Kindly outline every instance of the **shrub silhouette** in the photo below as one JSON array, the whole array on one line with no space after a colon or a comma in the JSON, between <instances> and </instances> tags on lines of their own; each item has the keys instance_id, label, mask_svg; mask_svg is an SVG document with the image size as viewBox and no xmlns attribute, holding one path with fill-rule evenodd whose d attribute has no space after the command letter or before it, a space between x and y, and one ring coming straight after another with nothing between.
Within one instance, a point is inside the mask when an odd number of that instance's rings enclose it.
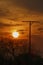
<instances>
[{"instance_id":1,"label":"shrub silhouette","mask_svg":"<svg viewBox=\"0 0 43 65\"><path fill-rule=\"evenodd\" d=\"M20 46L18 45L17 44L21 42L16 43L18 42L16 40L16 42L10 39L1 39L0 42L0 65L43 65L43 58L40 57L40 56L33 54L29 55L29 53L25 52L26 48L25 46L27 45ZM25 43L27 43L26 41ZM24 42L23 41L23 43L24 43ZM14 44L15 44L15 45L14 46ZM18 51L18 52L17 53L17 51Z\"/></svg>"}]
</instances>

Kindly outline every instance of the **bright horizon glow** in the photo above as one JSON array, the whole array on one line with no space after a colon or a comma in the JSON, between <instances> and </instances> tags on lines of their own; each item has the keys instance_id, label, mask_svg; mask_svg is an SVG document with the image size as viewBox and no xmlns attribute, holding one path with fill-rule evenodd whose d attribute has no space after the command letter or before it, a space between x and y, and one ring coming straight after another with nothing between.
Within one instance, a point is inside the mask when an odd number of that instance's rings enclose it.
<instances>
[{"instance_id":1,"label":"bright horizon glow","mask_svg":"<svg viewBox=\"0 0 43 65\"><path fill-rule=\"evenodd\" d=\"M19 32L16 32L16 31L12 33L12 35L14 38L18 38L19 36Z\"/></svg>"}]
</instances>

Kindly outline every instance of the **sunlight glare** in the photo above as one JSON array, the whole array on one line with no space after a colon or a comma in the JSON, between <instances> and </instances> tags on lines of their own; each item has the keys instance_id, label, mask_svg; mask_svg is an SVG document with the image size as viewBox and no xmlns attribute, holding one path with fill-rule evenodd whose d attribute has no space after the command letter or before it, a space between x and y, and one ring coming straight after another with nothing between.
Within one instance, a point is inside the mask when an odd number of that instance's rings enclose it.
<instances>
[{"instance_id":1,"label":"sunlight glare","mask_svg":"<svg viewBox=\"0 0 43 65\"><path fill-rule=\"evenodd\" d=\"M13 32L12 35L14 38L18 38L19 36L19 32Z\"/></svg>"}]
</instances>

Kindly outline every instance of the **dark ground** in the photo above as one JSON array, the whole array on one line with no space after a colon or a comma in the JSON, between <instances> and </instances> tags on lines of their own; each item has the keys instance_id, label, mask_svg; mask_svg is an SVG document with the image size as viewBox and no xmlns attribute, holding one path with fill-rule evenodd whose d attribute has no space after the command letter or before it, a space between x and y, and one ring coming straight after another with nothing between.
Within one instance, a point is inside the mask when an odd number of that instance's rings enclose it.
<instances>
[{"instance_id":1,"label":"dark ground","mask_svg":"<svg viewBox=\"0 0 43 65\"><path fill-rule=\"evenodd\" d=\"M9 58L11 59L6 59L0 55L0 65L43 65L43 59L38 56L34 55L29 56L28 54L24 54L19 56L14 56L14 58L13 59Z\"/></svg>"},{"instance_id":2,"label":"dark ground","mask_svg":"<svg viewBox=\"0 0 43 65\"><path fill-rule=\"evenodd\" d=\"M24 51L24 53L17 55L19 56L15 55L14 49L19 49L14 47L13 46L13 42L15 42L8 39L6 40L7 39L3 39L1 40L0 41L0 65L43 65L43 58L42 58L39 56L35 54L33 54L29 55L29 53L25 53L25 50L27 49L23 46L22 48L25 48L25 49L23 49ZM19 44L21 42L20 40ZM26 43L25 41L24 43ZM23 41L24 41L24 40L23 39ZM16 41L16 43L17 43L17 42ZM21 51L22 51L23 50L21 50Z\"/></svg>"}]
</instances>

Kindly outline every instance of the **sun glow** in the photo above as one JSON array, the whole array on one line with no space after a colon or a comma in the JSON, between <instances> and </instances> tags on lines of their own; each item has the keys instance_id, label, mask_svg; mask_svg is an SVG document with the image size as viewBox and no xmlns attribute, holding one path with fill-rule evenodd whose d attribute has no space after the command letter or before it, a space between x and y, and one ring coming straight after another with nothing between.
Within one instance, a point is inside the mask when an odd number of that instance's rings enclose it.
<instances>
[{"instance_id":1,"label":"sun glow","mask_svg":"<svg viewBox=\"0 0 43 65\"><path fill-rule=\"evenodd\" d=\"M18 38L19 36L19 32L16 32L16 31L12 33L12 35L14 38Z\"/></svg>"}]
</instances>

